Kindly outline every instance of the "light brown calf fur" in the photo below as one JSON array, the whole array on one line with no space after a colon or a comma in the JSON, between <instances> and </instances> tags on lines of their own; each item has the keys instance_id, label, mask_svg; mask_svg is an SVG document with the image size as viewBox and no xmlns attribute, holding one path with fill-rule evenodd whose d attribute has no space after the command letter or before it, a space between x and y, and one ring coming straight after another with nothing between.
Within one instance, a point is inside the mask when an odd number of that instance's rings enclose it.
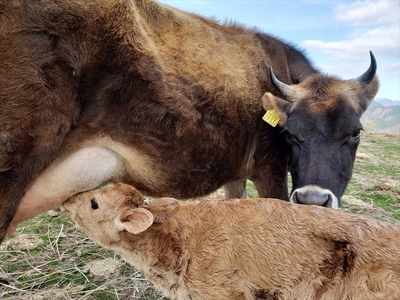
<instances>
[{"instance_id":1,"label":"light brown calf fur","mask_svg":"<svg viewBox=\"0 0 400 300\"><path fill-rule=\"evenodd\" d=\"M118 253L130 264L143 271L146 277L168 296L174 299L211 299L248 300L258 299L337 300L400 299L400 228L387 224L323 207L298 205L272 199L208 200L180 203L170 198L160 198L147 205L139 192L129 185L119 184L115 186L77 195L65 202L64 207L67 213L83 232L102 246Z\"/></svg>"}]
</instances>

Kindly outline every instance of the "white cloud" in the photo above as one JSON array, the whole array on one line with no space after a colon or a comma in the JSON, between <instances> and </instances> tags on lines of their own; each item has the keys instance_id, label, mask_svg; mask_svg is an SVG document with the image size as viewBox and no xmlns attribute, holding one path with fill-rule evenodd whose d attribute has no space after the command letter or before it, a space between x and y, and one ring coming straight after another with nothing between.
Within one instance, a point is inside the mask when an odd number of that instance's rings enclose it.
<instances>
[{"instance_id":1,"label":"white cloud","mask_svg":"<svg viewBox=\"0 0 400 300\"><path fill-rule=\"evenodd\" d=\"M400 74L400 59L398 63L388 64L383 64L381 65L381 69L385 70L386 73L392 76L397 76L397 78Z\"/></svg>"},{"instance_id":2,"label":"white cloud","mask_svg":"<svg viewBox=\"0 0 400 300\"><path fill-rule=\"evenodd\" d=\"M381 0L379 1L369 1L343 2L336 6L335 11L335 16L343 28L350 26L345 32L351 31L347 35L343 35L343 38L332 41L314 40L307 40L302 42L301 46L314 53L315 57L320 57L323 62L321 66L323 70L331 74L340 74L345 78L352 78L361 74L368 66L368 51L372 50L378 62L378 75L381 80L381 86L378 96L399 100L400 92L398 83L400 79L400 1L396 0Z\"/></svg>"},{"instance_id":3,"label":"white cloud","mask_svg":"<svg viewBox=\"0 0 400 300\"><path fill-rule=\"evenodd\" d=\"M400 2L396 0L382 0L380 1L357 1L353 3L349 4L341 3L337 6L335 10L336 16L339 20L350 23L355 26L359 26L375 24L399 24L400 16Z\"/></svg>"},{"instance_id":4,"label":"white cloud","mask_svg":"<svg viewBox=\"0 0 400 300\"><path fill-rule=\"evenodd\" d=\"M357 60L365 57L365 52L371 50L382 57L396 59L400 58L400 1L385 0L379 1L358 1L348 4L341 3L336 6L335 12L338 19L350 24L353 29L351 34L340 40L329 42L318 40L307 40L302 42L301 46L309 49L311 48L325 54L332 55L340 59L348 59Z\"/></svg>"},{"instance_id":5,"label":"white cloud","mask_svg":"<svg viewBox=\"0 0 400 300\"><path fill-rule=\"evenodd\" d=\"M327 42L319 40L307 40L302 42L301 46L307 49L313 48L327 54L334 55L340 58L356 58L363 54L367 51L371 50L383 56L390 57L399 57L400 53L400 29L393 26L389 27L384 26L364 31L358 31L354 33L347 39L331 42Z\"/></svg>"}]
</instances>

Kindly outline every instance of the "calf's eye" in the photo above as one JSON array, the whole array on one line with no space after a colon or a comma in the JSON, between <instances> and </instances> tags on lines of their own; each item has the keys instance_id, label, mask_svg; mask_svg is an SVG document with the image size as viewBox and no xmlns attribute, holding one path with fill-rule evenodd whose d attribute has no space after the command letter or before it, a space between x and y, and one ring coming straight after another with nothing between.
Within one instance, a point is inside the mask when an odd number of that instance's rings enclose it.
<instances>
[{"instance_id":1,"label":"calf's eye","mask_svg":"<svg viewBox=\"0 0 400 300\"><path fill-rule=\"evenodd\" d=\"M98 209L99 207L97 202L95 198L92 198L91 201L91 208L94 210Z\"/></svg>"}]
</instances>

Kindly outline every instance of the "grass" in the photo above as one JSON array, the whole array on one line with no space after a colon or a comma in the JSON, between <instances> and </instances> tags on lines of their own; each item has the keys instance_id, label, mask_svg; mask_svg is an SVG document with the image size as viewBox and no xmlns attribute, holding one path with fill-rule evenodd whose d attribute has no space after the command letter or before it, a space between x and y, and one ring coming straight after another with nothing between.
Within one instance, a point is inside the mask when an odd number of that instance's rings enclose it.
<instances>
[{"instance_id":1,"label":"grass","mask_svg":"<svg viewBox=\"0 0 400 300\"><path fill-rule=\"evenodd\" d=\"M17 234L6 239L0 251L0 271L10 276L11 280L5 285L4 275L0 275L0 299L152 299L156 294L150 284L144 281L142 275L127 264L120 262L119 258L114 253L104 250L86 238L84 234L76 230L74 224L62 214L56 217L50 217L46 213L21 225ZM120 268L116 272L106 276L97 276L87 271L87 264L92 261L104 260L110 258L121 263Z\"/></svg>"},{"instance_id":2,"label":"grass","mask_svg":"<svg viewBox=\"0 0 400 300\"><path fill-rule=\"evenodd\" d=\"M121 260L117 255L101 248L91 241L82 233L76 229L73 223L61 213L57 216L43 214L20 225L16 234L8 237L0 247L0 299L12 300L53 300L76 299L116 300L129 299L152 300L169 300L155 291L152 285L143 278L142 274ZM389 222L400 224L400 137L378 134L364 134L360 145L352 179L343 198L343 210L351 213L365 215ZM116 264L116 268L110 267L106 269L107 274L94 274L88 267L90 263L108 260ZM249 182L247 189L248 197L257 197L253 183Z\"/></svg>"},{"instance_id":3,"label":"grass","mask_svg":"<svg viewBox=\"0 0 400 300\"><path fill-rule=\"evenodd\" d=\"M373 134L363 134L353 172L353 176L343 197L343 210L353 213L362 213L386 221L400 224L400 136L381 134Z\"/></svg>"}]
</instances>

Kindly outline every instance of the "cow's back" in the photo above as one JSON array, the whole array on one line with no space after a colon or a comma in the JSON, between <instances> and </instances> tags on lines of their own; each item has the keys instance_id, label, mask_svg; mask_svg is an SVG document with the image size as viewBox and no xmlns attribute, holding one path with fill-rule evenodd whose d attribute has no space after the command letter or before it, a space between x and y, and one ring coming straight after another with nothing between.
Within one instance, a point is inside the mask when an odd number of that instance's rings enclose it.
<instances>
[{"instance_id":1,"label":"cow's back","mask_svg":"<svg viewBox=\"0 0 400 300\"><path fill-rule=\"evenodd\" d=\"M249 177L253 176L254 157L265 159L265 153L276 147L286 149L278 130L270 127L261 120L263 112L260 99L266 87L260 76L260 66L266 56L253 31L236 26L221 26L212 21L151 2L133 1L115 1L121 4L106 6L82 24L85 35L74 34L71 39L86 56L79 71L78 99L81 104L80 120L67 137L63 146L64 155L69 155L72 149L94 145L101 146L105 145L126 159L133 171L122 178L116 178L136 186L144 193L155 196L170 196L181 198L200 196L211 192L232 179ZM286 173L286 157L283 151L278 154L272 152L268 160L257 162L256 168L266 168L273 163L278 177ZM286 188L280 188L273 196L287 198ZM139 161L149 162L138 169ZM144 177L143 169L152 170Z\"/></svg>"}]
</instances>

